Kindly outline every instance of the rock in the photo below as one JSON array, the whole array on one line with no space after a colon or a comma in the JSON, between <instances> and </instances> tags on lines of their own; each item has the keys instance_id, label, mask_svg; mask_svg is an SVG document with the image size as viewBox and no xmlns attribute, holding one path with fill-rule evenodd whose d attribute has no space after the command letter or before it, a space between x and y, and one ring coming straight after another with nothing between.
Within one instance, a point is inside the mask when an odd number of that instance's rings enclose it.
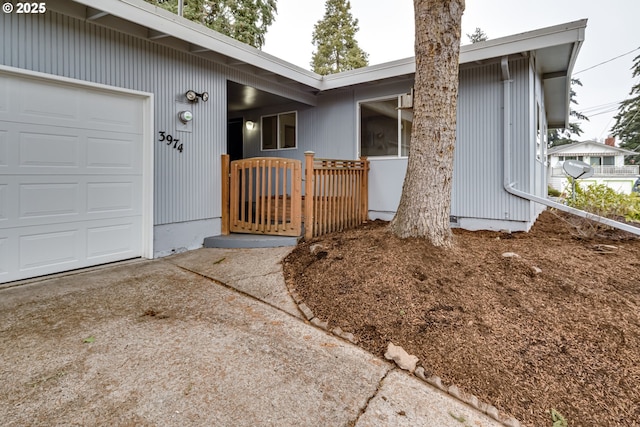
<instances>
[{"instance_id":1,"label":"rock","mask_svg":"<svg viewBox=\"0 0 640 427\"><path fill-rule=\"evenodd\" d=\"M602 253L610 253L614 252L619 248L617 247L612 245L600 244L594 246L594 250L595 250Z\"/></svg>"},{"instance_id":2,"label":"rock","mask_svg":"<svg viewBox=\"0 0 640 427\"><path fill-rule=\"evenodd\" d=\"M492 405L487 405L485 412L487 415L498 421L500 421L499 413L498 412L497 408Z\"/></svg>"},{"instance_id":3,"label":"rock","mask_svg":"<svg viewBox=\"0 0 640 427\"><path fill-rule=\"evenodd\" d=\"M542 270L538 267L536 266L532 266L531 269L533 273L537 275L538 274L542 273Z\"/></svg>"},{"instance_id":4,"label":"rock","mask_svg":"<svg viewBox=\"0 0 640 427\"><path fill-rule=\"evenodd\" d=\"M477 409L479 405L479 403L478 398L474 395L470 394L466 396L464 400L466 402L470 405Z\"/></svg>"},{"instance_id":5,"label":"rock","mask_svg":"<svg viewBox=\"0 0 640 427\"><path fill-rule=\"evenodd\" d=\"M323 245L317 243L309 246L310 253L314 255L319 251L322 249L325 249Z\"/></svg>"},{"instance_id":6,"label":"rock","mask_svg":"<svg viewBox=\"0 0 640 427\"><path fill-rule=\"evenodd\" d=\"M310 320L310 321L312 324L322 329L327 330L328 328L328 322L326 321L322 321L316 317L315 317Z\"/></svg>"},{"instance_id":7,"label":"rock","mask_svg":"<svg viewBox=\"0 0 640 427\"><path fill-rule=\"evenodd\" d=\"M354 344L357 344L357 339L352 333L348 332L343 332L340 336L350 342Z\"/></svg>"},{"instance_id":8,"label":"rock","mask_svg":"<svg viewBox=\"0 0 640 427\"><path fill-rule=\"evenodd\" d=\"M517 253L511 252L506 252L502 254L502 257L509 258L520 258L520 257Z\"/></svg>"},{"instance_id":9,"label":"rock","mask_svg":"<svg viewBox=\"0 0 640 427\"><path fill-rule=\"evenodd\" d=\"M448 389L448 393L456 398L460 400L462 400L462 397L460 389L455 385L451 385Z\"/></svg>"},{"instance_id":10,"label":"rock","mask_svg":"<svg viewBox=\"0 0 640 427\"><path fill-rule=\"evenodd\" d=\"M504 425L508 427L521 427L521 426L520 422L516 419L512 417L504 421L503 422Z\"/></svg>"},{"instance_id":11,"label":"rock","mask_svg":"<svg viewBox=\"0 0 640 427\"><path fill-rule=\"evenodd\" d=\"M305 303L302 303L298 305L298 307L303 314L307 319L307 320L311 320L314 316L313 312L312 311Z\"/></svg>"},{"instance_id":12,"label":"rock","mask_svg":"<svg viewBox=\"0 0 640 427\"><path fill-rule=\"evenodd\" d=\"M443 386L442 382L440 377L436 376L429 376L426 381L430 384L436 387L441 390L446 391L446 387Z\"/></svg>"},{"instance_id":13,"label":"rock","mask_svg":"<svg viewBox=\"0 0 640 427\"><path fill-rule=\"evenodd\" d=\"M416 376L424 381L426 381L427 377L426 379L424 368L421 366L416 368L415 372L414 372Z\"/></svg>"},{"instance_id":14,"label":"rock","mask_svg":"<svg viewBox=\"0 0 640 427\"><path fill-rule=\"evenodd\" d=\"M393 343L389 343L387 351L385 354L385 358L389 360L393 360L401 369L406 370L412 373L415 371L417 363L419 359L413 355L409 355L403 348L399 346L395 346Z\"/></svg>"}]
</instances>

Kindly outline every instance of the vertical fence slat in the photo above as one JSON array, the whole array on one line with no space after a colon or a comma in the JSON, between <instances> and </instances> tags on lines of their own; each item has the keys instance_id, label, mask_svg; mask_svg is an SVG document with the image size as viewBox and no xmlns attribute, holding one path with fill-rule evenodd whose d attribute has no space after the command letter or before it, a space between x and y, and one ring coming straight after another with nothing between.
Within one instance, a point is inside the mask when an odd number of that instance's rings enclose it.
<instances>
[{"instance_id":1,"label":"vertical fence slat","mask_svg":"<svg viewBox=\"0 0 640 427\"><path fill-rule=\"evenodd\" d=\"M273 166L271 158L267 163L267 181L266 200L267 204L266 209L266 223L265 230L271 233L272 229L272 217L271 213L272 205L272 182ZM276 166L276 171L278 163L277 159L275 162Z\"/></svg>"},{"instance_id":2,"label":"vertical fence slat","mask_svg":"<svg viewBox=\"0 0 640 427\"><path fill-rule=\"evenodd\" d=\"M315 185L314 164L313 160L314 152L305 152L305 207L304 211L305 233L305 239L310 239L313 237L313 233L315 226L315 220L316 216L314 212Z\"/></svg>"},{"instance_id":3,"label":"vertical fence slat","mask_svg":"<svg viewBox=\"0 0 640 427\"><path fill-rule=\"evenodd\" d=\"M230 159L228 154L223 154L221 157L221 178L222 188L221 194L222 198L221 209L222 207L221 216L221 231L222 235L229 235L229 201L230 187L229 189L230 182L229 175Z\"/></svg>"}]
</instances>

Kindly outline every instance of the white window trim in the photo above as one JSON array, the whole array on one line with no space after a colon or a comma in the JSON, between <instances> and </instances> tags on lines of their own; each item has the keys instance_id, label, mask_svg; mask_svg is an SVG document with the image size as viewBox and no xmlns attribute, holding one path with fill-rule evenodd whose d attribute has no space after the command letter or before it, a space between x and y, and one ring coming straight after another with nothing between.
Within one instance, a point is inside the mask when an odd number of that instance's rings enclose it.
<instances>
[{"instance_id":1,"label":"white window trim","mask_svg":"<svg viewBox=\"0 0 640 427\"><path fill-rule=\"evenodd\" d=\"M260 116L260 151L272 152L275 151L283 151L294 150L298 149L298 117L297 110L291 110L293 111L288 111ZM295 146L293 147L280 148L279 132L280 120L280 115L295 113ZM278 140L276 142L277 148L274 149L270 148L265 149L263 143L263 118L268 117L273 117L273 115L277 117L276 125L278 129L277 136Z\"/></svg>"},{"instance_id":2,"label":"white window trim","mask_svg":"<svg viewBox=\"0 0 640 427\"><path fill-rule=\"evenodd\" d=\"M397 107L400 108L401 96L406 93L401 93L399 94L394 94L372 98L362 99L356 102L356 119L357 123L356 130L357 134L356 143L356 149L357 157L362 156L361 149L361 104L363 103L390 100L397 97ZM393 156L386 155L384 156L371 156L367 159L383 160L384 159L407 159L409 156L402 156L402 117L398 108L397 121L398 138L397 151L397 155Z\"/></svg>"}]
</instances>

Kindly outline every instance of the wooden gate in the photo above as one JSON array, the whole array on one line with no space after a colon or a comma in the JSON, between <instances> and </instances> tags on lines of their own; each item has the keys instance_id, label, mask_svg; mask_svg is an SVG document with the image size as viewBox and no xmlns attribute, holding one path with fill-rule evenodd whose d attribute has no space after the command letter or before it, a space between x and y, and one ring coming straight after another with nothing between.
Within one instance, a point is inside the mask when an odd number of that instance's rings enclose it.
<instances>
[{"instance_id":1,"label":"wooden gate","mask_svg":"<svg viewBox=\"0 0 640 427\"><path fill-rule=\"evenodd\" d=\"M223 182L223 188L228 188L229 194L223 196L223 200L229 200L228 213L229 232L291 236L301 236L301 217L302 203L301 190L302 182L301 161L284 158L263 157L238 160L229 163L228 156L223 156L223 177L228 176L230 181L227 186ZM228 208L223 205L223 212ZM223 228L225 222L223 218Z\"/></svg>"}]
</instances>

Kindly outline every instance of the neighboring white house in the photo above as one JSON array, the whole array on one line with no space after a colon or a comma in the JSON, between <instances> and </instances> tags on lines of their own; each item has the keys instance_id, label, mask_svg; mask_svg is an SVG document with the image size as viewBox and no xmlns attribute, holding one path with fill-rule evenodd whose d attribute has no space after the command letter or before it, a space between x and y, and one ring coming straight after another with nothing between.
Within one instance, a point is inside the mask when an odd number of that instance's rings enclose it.
<instances>
[{"instance_id":1,"label":"neighboring white house","mask_svg":"<svg viewBox=\"0 0 640 427\"><path fill-rule=\"evenodd\" d=\"M548 150L549 167L548 171L549 175L548 182L549 186L559 191L563 191L567 188L568 180L563 168L564 160L580 160L594 167L594 176L580 181L587 184L604 184L619 192L627 194L631 193L632 188L639 175L639 165L624 165L624 156L637 154L636 153L614 146L614 138L609 138L603 143L592 141L586 141L559 146Z\"/></svg>"}]
</instances>

